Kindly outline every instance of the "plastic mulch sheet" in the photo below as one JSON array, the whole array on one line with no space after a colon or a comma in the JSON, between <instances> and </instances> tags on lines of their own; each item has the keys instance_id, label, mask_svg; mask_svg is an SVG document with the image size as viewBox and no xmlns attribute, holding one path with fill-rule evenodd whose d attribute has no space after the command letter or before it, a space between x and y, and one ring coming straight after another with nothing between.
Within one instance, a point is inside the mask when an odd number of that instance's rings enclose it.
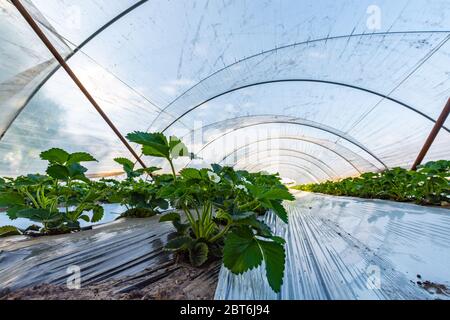
<instances>
[{"instance_id":1,"label":"plastic mulch sheet","mask_svg":"<svg viewBox=\"0 0 450 320\"><path fill-rule=\"evenodd\" d=\"M146 219L122 219L105 225L95 226L90 230L73 234L38 238L30 240L21 240L15 237L0 240L0 289L16 289L45 283L61 285L66 283L70 275L70 266L75 266L80 268L82 283L87 285L92 283L135 275L147 269L162 266L172 257L162 250L169 236L174 230L170 223L159 223L159 216Z\"/></svg>"},{"instance_id":2,"label":"plastic mulch sheet","mask_svg":"<svg viewBox=\"0 0 450 320\"><path fill-rule=\"evenodd\" d=\"M409 204L378 200L369 200L304 193L298 193L296 201L289 205L289 227L271 215L266 221L287 239L287 257L283 287L279 294L275 294L267 284L264 268L260 267L240 276L235 276L222 267L215 299L449 299L450 273L450 211L446 209L420 206Z\"/></svg>"}]
</instances>

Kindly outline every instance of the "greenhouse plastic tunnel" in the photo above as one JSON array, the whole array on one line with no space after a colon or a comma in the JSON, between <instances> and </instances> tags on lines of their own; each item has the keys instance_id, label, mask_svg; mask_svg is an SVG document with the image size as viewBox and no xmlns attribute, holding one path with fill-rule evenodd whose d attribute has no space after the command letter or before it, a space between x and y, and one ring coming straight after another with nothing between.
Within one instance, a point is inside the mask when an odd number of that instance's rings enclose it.
<instances>
[{"instance_id":1,"label":"greenhouse plastic tunnel","mask_svg":"<svg viewBox=\"0 0 450 320\"><path fill-rule=\"evenodd\" d=\"M446 0L388 1L316 1L98 0L0 0L0 178L0 227L10 227L13 233L0 239L0 297L33 298L43 286L55 298L133 298L141 290L139 298L162 299L313 300L318 299L450 299L450 99L450 2ZM169 205L153 204L154 217L123 217L122 213L130 207L130 203L97 198L74 225L62 221L66 232L47 232L46 225L20 210L60 210L65 206L68 214L79 204L71 195L93 184L161 187L187 185L192 191L196 186L185 182L194 174L206 172L216 186L226 182L225 167L235 174L251 173L232 197L253 197L261 202L253 211L257 221L286 242L281 245L275 236L266 241L283 247L282 285L270 281L270 259L263 251L260 263L236 273L230 265L227 248L239 228L255 228L255 224L242 227L240 217L233 216L239 206L210 199L198 200L203 211L210 200L218 234L225 229L222 241L207 243L208 261L199 268L188 269L205 242L194 240L185 254L166 248L176 236L171 221L159 222L161 215L180 211L175 202L159 195ZM70 154L82 152L95 158L82 163L82 179L74 184L60 172L56 179L53 165L74 170L68 158L60 163L45 158L42 152L56 148ZM132 136L132 132L158 134L179 139L189 154L161 156L149 151L149 145ZM285 222L271 199L265 200L257 182L264 175L278 178L277 190L289 190L293 197L282 202L287 215ZM12 204L3 199L34 189L47 193L51 209L26 200ZM81 289L73 291L68 284L71 270L79 270ZM178 279L185 284L165 290L164 280ZM212 259L212 248L223 248L223 258ZM233 207L229 221L223 216L226 206ZM184 267L196 275L184 280ZM117 162L118 158L127 158L133 165ZM89 294L90 287L105 294ZM256 228L254 243L261 240ZM99 209L104 217L93 219ZM50 198L62 190L67 193Z\"/></svg>"}]
</instances>

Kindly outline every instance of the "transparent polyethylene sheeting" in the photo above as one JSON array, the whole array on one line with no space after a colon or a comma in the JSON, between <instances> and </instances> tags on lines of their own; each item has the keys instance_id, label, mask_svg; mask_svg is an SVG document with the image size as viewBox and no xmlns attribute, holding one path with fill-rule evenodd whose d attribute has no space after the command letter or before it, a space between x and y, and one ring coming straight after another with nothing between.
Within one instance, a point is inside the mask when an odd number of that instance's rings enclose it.
<instances>
[{"instance_id":1,"label":"transparent polyethylene sheeting","mask_svg":"<svg viewBox=\"0 0 450 320\"><path fill-rule=\"evenodd\" d=\"M185 137L187 146L195 152L202 150L195 161L177 160L176 167L180 169L187 165L201 166L224 159L236 167L279 172L301 183L339 178L396 166L410 167L414 161L450 94L450 3L446 0L389 1L351 0L216 1L198 0L175 1L101 0L68 1L22 0L24 5L123 135L135 130L158 131ZM8 0L0 0L0 175L14 176L31 172L43 172L46 165L39 160L39 152L52 147L91 152L100 162L89 164L90 173L105 173L121 169L111 159L121 156L131 157L129 153L75 86ZM446 159L450 157L450 124L448 119L425 160ZM146 164L166 167L161 161L143 157ZM266 155L269 147L277 154ZM278 143L267 147L267 141ZM286 137L302 138L295 141Z\"/></svg>"},{"instance_id":2,"label":"transparent polyethylene sheeting","mask_svg":"<svg viewBox=\"0 0 450 320\"><path fill-rule=\"evenodd\" d=\"M221 269L215 299L387 299L450 299L450 295L431 293L418 285L417 281L433 283L450 287L450 270L447 265L450 260L450 211L446 209L425 207L409 204L378 200L370 200L305 193L298 193L296 202L286 204L289 214L289 227L272 215L266 220L275 231L286 239L287 258L283 284L280 294L275 294L267 284L264 267L260 267L239 276L232 275L226 268Z\"/></svg>"}]
</instances>

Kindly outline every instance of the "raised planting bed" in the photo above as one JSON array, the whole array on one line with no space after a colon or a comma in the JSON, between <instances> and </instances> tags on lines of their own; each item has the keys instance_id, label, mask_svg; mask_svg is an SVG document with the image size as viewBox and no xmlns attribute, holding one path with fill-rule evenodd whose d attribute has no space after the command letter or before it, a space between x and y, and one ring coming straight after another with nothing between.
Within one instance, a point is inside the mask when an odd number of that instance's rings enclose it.
<instances>
[{"instance_id":1,"label":"raised planting bed","mask_svg":"<svg viewBox=\"0 0 450 320\"><path fill-rule=\"evenodd\" d=\"M211 299L214 295L220 264L219 260L209 262L200 268L195 268L163 249L164 245L170 240L175 231L170 223L159 223L159 217L142 219L123 219L85 231L67 235L49 236L31 239L22 236L5 238L0 241L0 285L1 299L159 299ZM69 289L73 268L79 268L81 278L80 289Z\"/></svg>"}]
</instances>

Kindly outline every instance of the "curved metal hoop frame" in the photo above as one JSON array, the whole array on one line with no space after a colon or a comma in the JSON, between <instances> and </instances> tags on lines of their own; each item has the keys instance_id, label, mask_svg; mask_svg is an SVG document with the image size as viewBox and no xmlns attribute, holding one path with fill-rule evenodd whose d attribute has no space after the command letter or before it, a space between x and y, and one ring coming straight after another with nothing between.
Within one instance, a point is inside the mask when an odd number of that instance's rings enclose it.
<instances>
[{"instance_id":1,"label":"curved metal hoop frame","mask_svg":"<svg viewBox=\"0 0 450 320\"><path fill-rule=\"evenodd\" d=\"M309 157L320 163L333 173L334 175L339 176L335 170L330 166L326 163L320 159L307 153L302 152L298 150L286 148L279 148L278 151L283 151L296 153L304 155ZM226 161L229 157L235 154L241 150L261 142L262 141L258 141L256 142L247 144L236 149L230 153L223 157L219 164L221 164ZM248 155L250 157L254 155L255 155L266 152L273 151L272 149L265 149L263 150L258 150ZM237 163L241 160L236 160L236 164Z\"/></svg>"},{"instance_id":2,"label":"curved metal hoop frame","mask_svg":"<svg viewBox=\"0 0 450 320\"><path fill-rule=\"evenodd\" d=\"M293 47L304 45L308 45L312 43L343 39L349 39L355 37L364 37L397 35L410 34L446 34L450 33L450 30L412 30L410 31L392 31L368 33L355 33L344 35L335 36L323 38L311 39L306 41L298 42L266 50L256 54L246 57L217 70L208 76L199 81L195 84L186 90L177 97L167 105L164 109L168 108L185 95L204 82L217 74L241 63L256 57L288 48Z\"/></svg>"},{"instance_id":3,"label":"curved metal hoop frame","mask_svg":"<svg viewBox=\"0 0 450 320\"><path fill-rule=\"evenodd\" d=\"M273 120L241 126L228 131L222 134L205 144L197 153L201 153L203 151L213 143L222 138L234 132L247 128L261 125L272 124L290 124L302 126L311 127L329 133L345 140L359 148L368 154L379 162L383 167L387 169L387 165L369 150L361 144L355 140L351 139L343 134L330 128L323 127L318 124L312 123L303 123L294 121L282 120Z\"/></svg>"},{"instance_id":4,"label":"curved metal hoop frame","mask_svg":"<svg viewBox=\"0 0 450 320\"><path fill-rule=\"evenodd\" d=\"M291 157L301 160L303 160L308 163L313 165L318 168L321 172L325 174L328 178L333 179L333 177L321 168L315 164L305 159L300 157L290 156ZM256 163L258 164L254 164L249 168L256 168L262 165L267 165L270 158L262 162ZM281 163L286 163L288 162L271 161L275 163L274 165ZM246 167L248 166L243 166Z\"/></svg>"},{"instance_id":5,"label":"curved metal hoop frame","mask_svg":"<svg viewBox=\"0 0 450 320\"><path fill-rule=\"evenodd\" d=\"M290 149L277 149L277 151L289 151L297 154L299 155L285 154L281 154L272 156L268 158L268 159L280 157L290 157L303 160L311 164L316 167L322 172L326 175L331 178L333 178L331 174L323 169L323 168L316 163L307 158L300 156L301 155L305 155L309 156L308 154L298 151ZM255 152L248 156L248 160L255 156L257 156L265 152L268 152L272 150L266 150L263 152ZM244 159L240 159L233 165L236 166ZM326 167L329 171L330 167L326 165ZM314 157L311 157L317 161L318 159ZM320 162L321 164L325 164L321 161ZM338 176L337 173L336 176Z\"/></svg>"},{"instance_id":6,"label":"curved metal hoop frame","mask_svg":"<svg viewBox=\"0 0 450 320\"><path fill-rule=\"evenodd\" d=\"M186 111L179 116L168 125L161 131L163 132L167 131L169 128L188 114L207 103L225 95L248 88L257 86L270 84L277 83L300 82L320 83L346 87L376 95L384 99L389 100L414 112L429 120L435 124L436 120L415 108L399 100L390 97L381 93L365 88L358 86L353 85L340 82L331 81L316 79L307 79L297 78L295 79L279 79L264 81L256 82L249 84L230 89L215 95L214 96L204 100ZM450 133L450 129L444 126L443 129ZM167 108L162 109L165 111Z\"/></svg>"},{"instance_id":7,"label":"curved metal hoop frame","mask_svg":"<svg viewBox=\"0 0 450 320\"><path fill-rule=\"evenodd\" d=\"M200 81L177 97L162 110L154 120L158 119L161 114L174 103L182 97L188 92L208 79L224 70L244 61L266 54L291 47L305 45L316 42L320 42L341 39L348 39L353 37L378 36L383 36L401 34L422 34L449 33L450 31L440 30L430 31L416 31L382 32L367 34L353 34L336 36L309 40L274 48L245 58L218 70ZM207 100L189 110L178 118L167 127L164 131L191 111L207 102L226 94L252 86L260 85L268 83L294 81L302 81L326 83L337 85L345 86L377 95L390 100L411 110L434 122L436 121L425 114L404 103L377 92L371 90L348 84L334 82L314 79L284 79L280 80L265 81L244 86L226 91ZM148 2L148 0L141 0L132 5L106 23L87 38L78 46L74 50L66 59L66 61L72 57L91 41L108 28L131 12ZM13 119L7 126L4 132L0 133L0 140L21 112L28 104L35 95L43 86L56 72L60 66L58 65L52 70L44 80L40 83L18 111ZM450 132L449 128L443 127L447 132Z\"/></svg>"},{"instance_id":8,"label":"curved metal hoop frame","mask_svg":"<svg viewBox=\"0 0 450 320\"><path fill-rule=\"evenodd\" d=\"M340 158L342 159L352 167L360 174L362 173L361 169L360 169L351 161L344 156L338 152L316 141L302 137L285 136L281 136L279 137L275 137L267 138L255 141L240 147L236 149L227 156L229 156L238 150L249 146L253 144L270 141L273 140L288 140L301 141L313 144L323 148L335 154ZM186 167L188 166L190 162L185 166ZM364 160L366 159L360 158Z\"/></svg>"},{"instance_id":9,"label":"curved metal hoop frame","mask_svg":"<svg viewBox=\"0 0 450 320\"><path fill-rule=\"evenodd\" d=\"M278 162L272 165L263 165L263 168L270 168L276 166L282 166L295 168L299 171L300 170L304 172L305 172L317 182L321 181L321 179L311 172L306 168L305 167L290 163L284 162ZM250 168L247 170L252 170L260 167L261 165L259 164L252 167L248 167Z\"/></svg>"}]
</instances>

